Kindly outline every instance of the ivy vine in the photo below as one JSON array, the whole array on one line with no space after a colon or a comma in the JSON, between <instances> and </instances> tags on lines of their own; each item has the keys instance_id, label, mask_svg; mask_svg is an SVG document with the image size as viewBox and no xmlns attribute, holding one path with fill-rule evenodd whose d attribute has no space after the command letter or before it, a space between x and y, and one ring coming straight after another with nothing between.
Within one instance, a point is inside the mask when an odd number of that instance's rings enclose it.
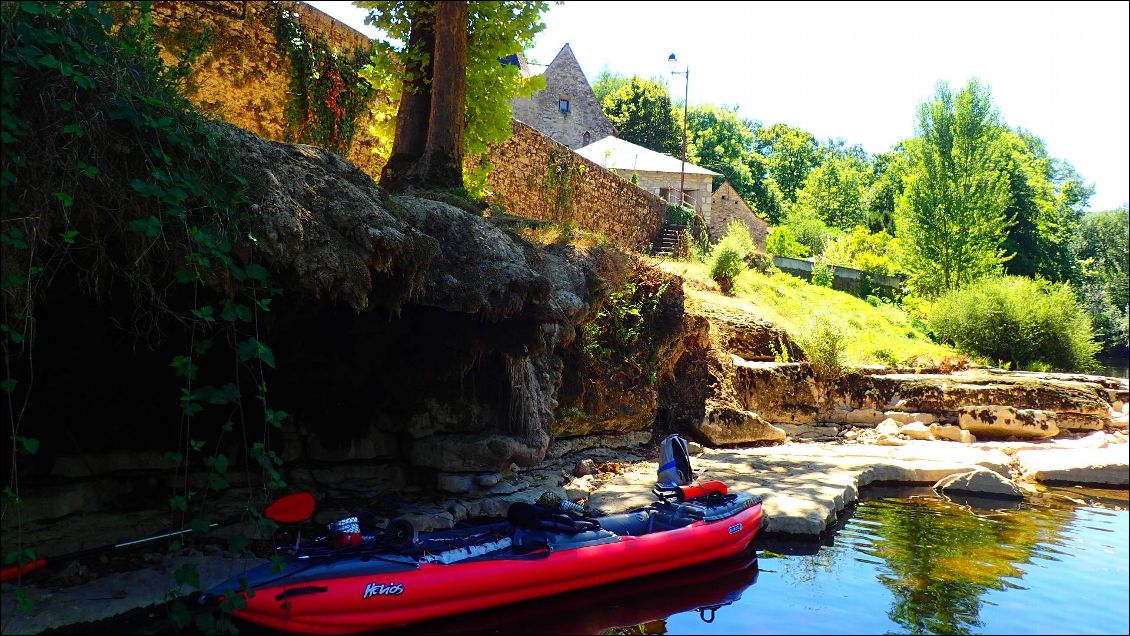
<instances>
[{"instance_id":1,"label":"ivy vine","mask_svg":"<svg viewBox=\"0 0 1130 636\"><path fill-rule=\"evenodd\" d=\"M359 117L368 110L374 93L371 84L360 76L361 70L370 62L372 48L360 48L339 52L330 47L324 38L311 33L300 24L296 13L281 2L277 2L276 37L280 47L290 63L289 100L284 111L287 141L320 146L344 157L357 131Z\"/></svg>"},{"instance_id":2,"label":"ivy vine","mask_svg":"<svg viewBox=\"0 0 1130 636\"><path fill-rule=\"evenodd\" d=\"M548 156L544 182L543 198L550 210L551 219L563 224L571 220L574 194L576 185L574 180L584 174L587 168L584 164L575 160L573 152L567 148L551 150Z\"/></svg>"},{"instance_id":3,"label":"ivy vine","mask_svg":"<svg viewBox=\"0 0 1130 636\"><path fill-rule=\"evenodd\" d=\"M182 81L204 45L192 46L177 66L166 66L159 57L149 3L116 5L113 12L98 2L21 2L3 4L3 53L0 139L4 153L0 175L0 325L3 359L1 385L12 447L2 512L18 515L22 502L18 469L23 459L42 450L33 422L25 418L36 374L52 372L33 365L37 315L45 310L53 280L69 277L95 297L103 297L114 282L125 283L138 310L130 330L162 340L168 325L180 325L187 348L169 362L180 391L180 445L167 453L177 466L177 485L168 498L169 511L198 536L208 529L207 494L229 488L230 467L241 462L262 468L259 484L266 502L272 490L283 487L280 458L270 449L270 435L288 415L270 407L265 372L276 365L272 350L261 338L263 317L281 290L270 285L268 268L255 260L252 214L246 201L247 183L213 125L198 114L185 98ZM228 627L223 618L189 615L184 606L175 606L173 618L181 628L191 621L206 632ZM170 599L181 595L183 585L200 588L200 576L189 565L176 571ZM38 556L21 542L17 523L15 549L4 552L4 564L29 562ZM204 360L213 368L234 369L230 377L200 377ZM225 455L228 439L246 440L240 457ZM203 469L207 477L205 489L194 488L189 474ZM243 601L237 594L224 604L229 611ZM231 548L245 549L247 539L235 539ZM180 540L169 543L173 551L183 548Z\"/></svg>"}]
</instances>

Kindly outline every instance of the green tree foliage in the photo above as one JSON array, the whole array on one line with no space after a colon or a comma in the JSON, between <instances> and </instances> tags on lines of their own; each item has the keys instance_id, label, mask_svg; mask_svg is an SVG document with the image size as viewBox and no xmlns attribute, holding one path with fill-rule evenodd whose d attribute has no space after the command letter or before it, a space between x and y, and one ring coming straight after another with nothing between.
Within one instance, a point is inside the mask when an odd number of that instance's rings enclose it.
<instances>
[{"instance_id":1,"label":"green tree foliage","mask_svg":"<svg viewBox=\"0 0 1130 636\"><path fill-rule=\"evenodd\" d=\"M833 264L885 275L893 275L898 272L896 260L893 255L897 253L899 241L884 231L872 233L866 227L858 226L830 243L823 255L828 262Z\"/></svg>"},{"instance_id":2,"label":"green tree foliage","mask_svg":"<svg viewBox=\"0 0 1130 636\"><path fill-rule=\"evenodd\" d=\"M1109 355L1120 353L1124 356L1130 348L1130 303L1128 262L1130 258L1130 213L1124 208L1120 210L1087 213L1081 219L1080 230L1074 238L1074 251L1078 258L1079 271L1086 307L1095 327L1097 336L1103 347L1103 353Z\"/></svg>"},{"instance_id":3,"label":"green tree foliage","mask_svg":"<svg viewBox=\"0 0 1130 636\"><path fill-rule=\"evenodd\" d=\"M909 159L904 191L896 210L896 227L906 249L906 265L912 289L929 296L958 288L982 276L998 273L1008 257L1002 246L1009 221L1006 214L1009 198L1006 150L1000 140L1001 127L988 90L973 79L955 95L944 81L937 88L934 98L919 108L916 137L907 144Z\"/></svg>"},{"instance_id":4,"label":"green tree foliage","mask_svg":"<svg viewBox=\"0 0 1130 636\"><path fill-rule=\"evenodd\" d=\"M837 228L828 226L821 218L811 211L791 205L792 209L784 221L778 228L787 228L798 242L806 246L810 255L817 256L823 254L828 245L843 232Z\"/></svg>"},{"instance_id":5,"label":"green tree foliage","mask_svg":"<svg viewBox=\"0 0 1130 636\"><path fill-rule=\"evenodd\" d=\"M522 78L516 66L500 64L500 59L532 46L534 37L546 27L540 18L548 8L548 2L488 1L473 1L469 3L465 104L466 116L463 139L464 155L471 159L483 157L491 144L503 141L510 137L510 100L516 96L528 96L545 85L544 77ZM366 21L381 30L386 37L373 41L376 48L371 65L362 74L380 92L391 96L394 104L400 101L405 82L416 81L412 69L419 69L430 57L430 52L418 46L411 46L412 9L434 3L405 1L358 1L353 4L369 11ZM375 114L379 122L386 122L385 134L390 133L395 120L393 109L385 107ZM473 169L474 161L469 161L464 169ZM467 175L468 182L474 181L473 175Z\"/></svg>"},{"instance_id":6,"label":"green tree foliage","mask_svg":"<svg viewBox=\"0 0 1130 636\"><path fill-rule=\"evenodd\" d=\"M1082 211L1093 190L1085 186L1070 165L1049 157L1043 140L1024 130L1003 130L1001 140L1006 150L1009 184L1009 205L1005 214L1015 222L1009 229L1003 248L1016 255L1005 264L1006 272L1014 275L1039 276L1053 280L1068 280L1074 278L1075 261L1070 238L1077 233Z\"/></svg>"},{"instance_id":7,"label":"green tree foliage","mask_svg":"<svg viewBox=\"0 0 1130 636\"><path fill-rule=\"evenodd\" d=\"M740 117L736 108L730 109L709 104L690 107L687 116L687 146L688 160L702 167L722 173L723 177L716 178L715 188L727 179L741 197L748 202L752 200L756 184L751 165L755 139L749 122Z\"/></svg>"},{"instance_id":8,"label":"green tree foliage","mask_svg":"<svg viewBox=\"0 0 1130 636\"><path fill-rule=\"evenodd\" d=\"M867 193L868 169L864 161L857 158L833 155L808 173L803 188L797 192L795 207L818 218L828 226L847 230L866 223L867 219L866 197Z\"/></svg>"},{"instance_id":9,"label":"green tree foliage","mask_svg":"<svg viewBox=\"0 0 1130 636\"><path fill-rule=\"evenodd\" d=\"M643 79L637 76L607 95L602 102L602 108L614 126L618 129L620 138L655 151L675 156L681 156L682 126L676 122L667 88L661 81Z\"/></svg>"},{"instance_id":10,"label":"green tree foliage","mask_svg":"<svg viewBox=\"0 0 1130 636\"><path fill-rule=\"evenodd\" d=\"M1049 365L1055 369L1073 371L1093 369L1099 345L1095 342L1090 320L1079 300L1068 285L1014 276L984 277L961 289L950 291L941 297L931 313L929 324L941 341L953 344L966 353L984 357L991 361L1008 361L1016 368Z\"/></svg>"},{"instance_id":11,"label":"green tree foliage","mask_svg":"<svg viewBox=\"0 0 1130 636\"><path fill-rule=\"evenodd\" d=\"M786 201L795 202L797 193L803 186L808 174L820 161L819 145L812 134L802 130L778 123L766 128L759 126L755 132L757 143L756 150L767 159L770 174Z\"/></svg>"},{"instance_id":12,"label":"green tree foliage","mask_svg":"<svg viewBox=\"0 0 1130 636\"><path fill-rule=\"evenodd\" d=\"M788 225L780 225L772 228L766 240L766 251L770 254L791 258L802 259L812 255L812 251L810 247L798 241L796 236Z\"/></svg>"},{"instance_id":13,"label":"green tree foliage","mask_svg":"<svg viewBox=\"0 0 1130 636\"><path fill-rule=\"evenodd\" d=\"M892 235L896 233L895 214L896 202L903 192L903 178L906 172L907 164L903 144L899 143L891 151L874 155L871 160L871 178L866 196L867 206L867 223L872 232L884 231Z\"/></svg>"},{"instance_id":14,"label":"green tree foliage","mask_svg":"<svg viewBox=\"0 0 1130 636\"><path fill-rule=\"evenodd\" d=\"M606 96L614 92L629 83L631 78L619 73L612 72L606 64L592 81L591 85L594 95L598 104L602 104Z\"/></svg>"}]
</instances>

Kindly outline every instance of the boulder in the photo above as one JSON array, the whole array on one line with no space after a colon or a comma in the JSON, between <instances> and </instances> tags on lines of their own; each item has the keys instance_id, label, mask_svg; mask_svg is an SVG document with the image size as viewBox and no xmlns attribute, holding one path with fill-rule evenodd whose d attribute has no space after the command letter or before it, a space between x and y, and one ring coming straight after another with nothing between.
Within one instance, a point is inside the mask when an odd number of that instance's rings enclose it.
<instances>
[{"instance_id":1,"label":"boulder","mask_svg":"<svg viewBox=\"0 0 1130 636\"><path fill-rule=\"evenodd\" d=\"M743 409L757 413L764 420L774 423L813 424L818 420L820 394L808 363L783 363L742 361L732 364L732 382L734 394Z\"/></svg>"},{"instance_id":2,"label":"boulder","mask_svg":"<svg viewBox=\"0 0 1130 636\"><path fill-rule=\"evenodd\" d=\"M951 474L941 479L934 484L934 489L944 493L957 492L986 496L1014 499L1023 499L1023 494L1019 487L1011 481L994 471L980 467L972 470Z\"/></svg>"},{"instance_id":3,"label":"boulder","mask_svg":"<svg viewBox=\"0 0 1130 636\"><path fill-rule=\"evenodd\" d=\"M923 440L929 440L934 439L931 429L923 423L917 422L913 422L902 425L899 429L899 434L910 439Z\"/></svg>"},{"instance_id":4,"label":"boulder","mask_svg":"<svg viewBox=\"0 0 1130 636\"><path fill-rule=\"evenodd\" d=\"M1018 437L1036 439L1055 437L1059 432L1059 428L1056 423L1056 413L1034 409L1017 409L1012 407L996 405L961 407L959 411L959 424L961 428L982 437Z\"/></svg>"},{"instance_id":5,"label":"boulder","mask_svg":"<svg viewBox=\"0 0 1130 636\"><path fill-rule=\"evenodd\" d=\"M900 427L898 423L894 419L888 418L879 423L876 427L876 432L882 436L895 436L899 433Z\"/></svg>"},{"instance_id":6,"label":"boulder","mask_svg":"<svg viewBox=\"0 0 1130 636\"><path fill-rule=\"evenodd\" d=\"M896 436L880 435L874 444L884 446L902 446L906 444L906 441L901 439Z\"/></svg>"},{"instance_id":7,"label":"boulder","mask_svg":"<svg viewBox=\"0 0 1130 636\"><path fill-rule=\"evenodd\" d=\"M484 473L475 476L475 482L477 486L484 488L489 488L498 484L501 479L501 474L496 472L494 473Z\"/></svg>"},{"instance_id":8,"label":"boulder","mask_svg":"<svg viewBox=\"0 0 1130 636\"><path fill-rule=\"evenodd\" d=\"M913 422L917 422L928 425L938 422L939 420L938 416L933 413L920 413L893 411L887 411L882 414L883 417L893 419L900 424L907 424Z\"/></svg>"},{"instance_id":9,"label":"boulder","mask_svg":"<svg viewBox=\"0 0 1130 636\"><path fill-rule=\"evenodd\" d=\"M692 441L688 441L688 453L694 456L701 455L704 451L703 446L699 443Z\"/></svg>"},{"instance_id":10,"label":"boulder","mask_svg":"<svg viewBox=\"0 0 1130 636\"><path fill-rule=\"evenodd\" d=\"M457 494L470 492L474 486L474 475L465 473L441 473L437 473L437 488L442 491Z\"/></svg>"},{"instance_id":11,"label":"boulder","mask_svg":"<svg viewBox=\"0 0 1130 636\"><path fill-rule=\"evenodd\" d=\"M955 425L931 424L930 430L935 439L947 440L969 444L975 442L976 440L972 433Z\"/></svg>"},{"instance_id":12,"label":"boulder","mask_svg":"<svg viewBox=\"0 0 1130 636\"><path fill-rule=\"evenodd\" d=\"M874 426L891 416L881 411L874 409L862 408L849 411L842 415L842 422L859 426ZM903 421L895 419L901 423Z\"/></svg>"},{"instance_id":13,"label":"boulder","mask_svg":"<svg viewBox=\"0 0 1130 636\"><path fill-rule=\"evenodd\" d=\"M772 442L783 442L786 438L785 431L769 423L755 413L738 409L715 402L709 401L706 406L705 414L696 431L710 444L715 446L767 441Z\"/></svg>"},{"instance_id":14,"label":"boulder","mask_svg":"<svg viewBox=\"0 0 1130 636\"><path fill-rule=\"evenodd\" d=\"M1015 457L1022 474L1031 479L1043 482L1058 482L1126 487L1130 482L1130 458L1130 444L1118 444L1102 448L1090 448L1043 450L1024 450L1016 453Z\"/></svg>"}]
</instances>

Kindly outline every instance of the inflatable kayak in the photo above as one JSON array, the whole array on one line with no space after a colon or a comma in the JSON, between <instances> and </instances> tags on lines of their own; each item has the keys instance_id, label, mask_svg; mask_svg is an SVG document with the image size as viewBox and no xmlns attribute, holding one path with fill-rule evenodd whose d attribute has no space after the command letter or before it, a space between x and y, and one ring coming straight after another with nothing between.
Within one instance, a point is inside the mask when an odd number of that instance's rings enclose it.
<instances>
[{"instance_id":1,"label":"inflatable kayak","mask_svg":"<svg viewBox=\"0 0 1130 636\"><path fill-rule=\"evenodd\" d=\"M211 589L200 598L204 604L232 595L243 594L246 604L232 614L249 622L288 632L318 634L354 633L401 626L690 566L737 555L745 549L761 527L761 499L745 493L727 493L722 489L681 490L646 507L625 514L585 517L561 509L570 505L549 507L522 503L511 504L507 521L416 536L409 526L395 523L369 536L355 518L332 524L339 532L284 556L281 565L262 565Z\"/></svg>"}]
</instances>

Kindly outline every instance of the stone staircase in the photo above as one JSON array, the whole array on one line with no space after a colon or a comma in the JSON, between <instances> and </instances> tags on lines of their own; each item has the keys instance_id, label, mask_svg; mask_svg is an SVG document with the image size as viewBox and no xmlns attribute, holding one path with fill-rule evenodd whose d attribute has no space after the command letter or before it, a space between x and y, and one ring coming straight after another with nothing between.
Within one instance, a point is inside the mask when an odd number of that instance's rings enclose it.
<instances>
[{"instance_id":1,"label":"stone staircase","mask_svg":"<svg viewBox=\"0 0 1130 636\"><path fill-rule=\"evenodd\" d=\"M686 225L675 224L667 223L656 238L654 252L656 257L663 257L670 258L677 257L681 252L682 244L685 234Z\"/></svg>"}]
</instances>

